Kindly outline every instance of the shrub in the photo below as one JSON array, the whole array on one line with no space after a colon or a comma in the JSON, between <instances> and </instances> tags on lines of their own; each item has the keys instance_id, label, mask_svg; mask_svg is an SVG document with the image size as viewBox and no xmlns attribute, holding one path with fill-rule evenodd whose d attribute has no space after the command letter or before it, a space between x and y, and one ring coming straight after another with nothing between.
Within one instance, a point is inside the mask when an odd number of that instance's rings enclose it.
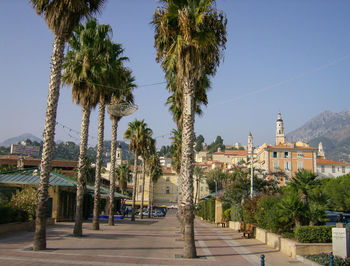
<instances>
[{"instance_id":1,"label":"shrub","mask_svg":"<svg viewBox=\"0 0 350 266\"><path fill-rule=\"evenodd\" d=\"M280 199L276 196L272 196L267 195L260 197L257 203L257 208L255 216L256 221L258 226L264 229L271 230L277 233L281 232L281 231L283 227L280 222L278 208L277 209L277 204Z\"/></svg>"},{"instance_id":2,"label":"shrub","mask_svg":"<svg viewBox=\"0 0 350 266\"><path fill-rule=\"evenodd\" d=\"M255 197L251 199L248 199L244 205L243 212L243 221L247 223L256 223L255 216L257 209L257 202L259 198L260 197Z\"/></svg>"},{"instance_id":3,"label":"shrub","mask_svg":"<svg viewBox=\"0 0 350 266\"><path fill-rule=\"evenodd\" d=\"M223 220L230 221L231 217L231 209L228 209L224 211L222 216Z\"/></svg>"},{"instance_id":4,"label":"shrub","mask_svg":"<svg viewBox=\"0 0 350 266\"><path fill-rule=\"evenodd\" d=\"M205 220L208 220L213 222L215 219L215 199L208 199L203 201L198 204L196 210L195 209L195 214L201 217Z\"/></svg>"},{"instance_id":5,"label":"shrub","mask_svg":"<svg viewBox=\"0 0 350 266\"><path fill-rule=\"evenodd\" d=\"M296 238L298 242L305 243L331 243L332 241L332 227L335 227L333 226L301 226L297 228L295 228L295 238Z\"/></svg>"},{"instance_id":6,"label":"shrub","mask_svg":"<svg viewBox=\"0 0 350 266\"><path fill-rule=\"evenodd\" d=\"M307 255L306 258L315 262L321 265L330 265L330 254L328 253L320 253L322 254L311 255ZM336 266L346 266L350 265L350 257L344 259L340 257L334 256L333 265Z\"/></svg>"},{"instance_id":7,"label":"shrub","mask_svg":"<svg viewBox=\"0 0 350 266\"><path fill-rule=\"evenodd\" d=\"M28 214L24 211L17 208L10 203L7 202L7 203L0 204L0 224L2 224L14 222L24 222L28 220Z\"/></svg>"},{"instance_id":8,"label":"shrub","mask_svg":"<svg viewBox=\"0 0 350 266\"><path fill-rule=\"evenodd\" d=\"M235 204L232 204L231 209L231 219L229 220L234 221L236 221L241 222L243 219L243 213L242 215L243 210L241 205L237 203L233 203Z\"/></svg>"},{"instance_id":9,"label":"shrub","mask_svg":"<svg viewBox=\"0 0 350 266\"><path fill-rule=\"evenodd\" d=\"M11 202L14 206L23 211L27 212L29 219L32 220L35 218L36 200L37 192L34 188L28 187L20 191L17 191L12 197Z\"/></svg>"}]
</instances>

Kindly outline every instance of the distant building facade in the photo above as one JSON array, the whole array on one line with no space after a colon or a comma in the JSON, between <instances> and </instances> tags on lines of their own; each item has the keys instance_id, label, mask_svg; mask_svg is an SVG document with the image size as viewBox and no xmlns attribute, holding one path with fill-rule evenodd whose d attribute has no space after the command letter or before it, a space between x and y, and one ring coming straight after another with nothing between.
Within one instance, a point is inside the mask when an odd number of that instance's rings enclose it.
<instances>
[{"instance_id":1,"label":"distant building facade","mask_svg":"<svg viewBox=\"0 0 350 266\"><path fill-rule=\"evenodd\" d=\"M33 157L39 157L40 153L40 146L35 146L19 144L12 144L10 150L10 154L21 155Z\"/></svg>"}]
</instances>

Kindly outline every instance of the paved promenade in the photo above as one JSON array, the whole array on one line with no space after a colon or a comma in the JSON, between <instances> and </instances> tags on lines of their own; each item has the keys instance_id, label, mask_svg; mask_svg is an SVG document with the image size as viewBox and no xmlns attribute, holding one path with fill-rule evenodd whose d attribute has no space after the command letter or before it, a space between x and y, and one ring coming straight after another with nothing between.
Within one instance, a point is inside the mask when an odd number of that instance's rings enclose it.
<instances>
[{"instance_id":1,"label":"paved promenade","mask_svg":"<svg viewBox=\"0 0 350 266\"><path fill-rule=\"evenodd\" d=\"M83 231L84 237L80 238L72 238L73 223L60 223L48 228L47 237L47 250L37 252L31 251L33 232L28 232L0 235L0 265L122 265L256 265L260 265L260 255L264 254L266 258L265 265L304 265L254 239L242 239L240 234L228 228L219 228L212 224L196 219L195 223L196 233L196 245L199 258L190 260L181 258L183 247L183 242L179 233L174 210L170 210L165 218L158 218L139 220L132 222L128 218L117 221L116 225L112 227L101 223L101 230L97 231L91 230L91 223L85 223Z\"/></svg>"}]
</instances>

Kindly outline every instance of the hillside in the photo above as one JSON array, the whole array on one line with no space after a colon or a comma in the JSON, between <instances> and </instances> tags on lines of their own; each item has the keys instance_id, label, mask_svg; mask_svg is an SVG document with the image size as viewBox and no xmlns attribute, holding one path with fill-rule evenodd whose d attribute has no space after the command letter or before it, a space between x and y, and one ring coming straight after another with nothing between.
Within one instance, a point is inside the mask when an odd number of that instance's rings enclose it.
<instances>
[{"instance_id":1,"label":"hillside","mask_svg":"<svg viewBox=\"0 0 350 266\"><path fill-rule=\"evenodd\" d=\"M26 133L19 136L10 138L5 140L1 143L0 142L0 146L7 147L11 146L11 144L16 144L18 143L26 140L29 139L32 141L35 141L40 143L42 140L39 138L29 133Z\"/></svg>"},{"instance_id":2,"label":"hillside","mask_svg":"<svg viewBox=\"0 0 350 266\"><path fill-rule=\"evenodd\" d=\"M298 140L302 140L307 142L314 147L318 147L319 142L322 142L327 159L350 162L350 109L339 113L334 113L330 111L325 111L308 121L302 126L286 135L287 141L294 142Z\"/></svg>"}]
</instances>

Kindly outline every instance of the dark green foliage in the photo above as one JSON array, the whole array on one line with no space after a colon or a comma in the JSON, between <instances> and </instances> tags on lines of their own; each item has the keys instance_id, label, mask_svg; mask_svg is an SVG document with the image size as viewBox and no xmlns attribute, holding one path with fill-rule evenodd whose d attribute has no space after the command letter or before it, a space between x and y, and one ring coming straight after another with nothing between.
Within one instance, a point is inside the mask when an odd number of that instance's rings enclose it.
<instances>
[{"instance_id":1,"label":"dark green foliage","mask_svg":"<svg viewBox=\"0 0 350 266\"><path fill-rule=\"evenodd\" d=\"M205 140L203 136L202 135L198 135L200 136L196 137L195 142L195 151L197 152L202 151L202 143L204 143L204 139Z\"/></svg>"},{"instance_id":2,"label":"dark green foliage","mask_svg":"<svg viewBox=\"0 0 350 266\"><path fill-rule=\"evenodd\" d=\"M296 238L298 242L305 243L331 243L332 241L332 227L335 227L333 226L301 226L295 229L295 238Z\"/></svg>"},{"instance_id":3,"label":"dark green foliage","mask_svg":"<svg viewBox=\"0 0 350 266\"><path fill-rule=\"evenodd\" d=\"M6 147L0 146L0 155L5 155L10 154L10 147Z\"/></svg>"},{"instance_id":4,"label":"dark green foliage","mask_svg":"<svg viewBox=\"0 0 350 266\"><path fill-rule=\"evenodd\" d=\"M4 204L0 204L0 224L2 224L14 222L23 222L28 221L28 213L15 207L13 204L9 203L2 203Z\"/></svg>"},{"instance_id":5,"label":"dark green foliage","mask_svg":"<svg viewBox=\"0 0 350 266\"><path fill-rule=\"evenodd\" d=\"M159 158L160 157L164 157L171 158L172 153L171 152L171 146L167 145L166 146L162 146L158 153Z\"/></svg>"},{"instance_id":6,"label":"dark green foliage","mask_svg":"<svg viewBox=\"0 0 350 266\"><path fill-rule=\"evenodd\" d=\"M215 199L206 199L208 200L201 201L197 206L195 211L195 215L196 215L203 218L204 220L208 220L212 222L216 221L215 220Z\"/></svg>"},{"instance_id":7,"label":"dark green foliage","mask_svg":"<svg viewBox=\"0 0 350 266\"><path fill-rule=\"evenodd\" d=\"M330 265L330 253L320 253L322 254L308 255L307 254L306 258L317 263L321 265ZM350 266L350 257L344 259L340 257L334 256L333 261L333 265L336 266Z\"/></svg>"},{"instance_id":8,"label":"dark green foliage","mask_svg":"<svg viewBox=\"0 0 350 266\"><path fill-rule=\"evenodd\" d=\"M280 200L280 198L275 196L266 195L259 198L257 204L257 208L256 212L255 217L258 227L259 227L270 230L274 232L279 232L281 228L281 224L279 221L279 215L278 211L277 204Z\"/></svg>"},{"instance_id":9,"label":"dark green foliage","mask_svg":"<svg viewBox=\"0 0 350 266\"><path fill-rule=\"evenodd\" d=\"M255 197L251 199L250 198L246 201L243 207L243 221L246 223L256 223L256 218L255 220L257 209L257 203L259 198L257 197Z\"/></svg>"},{"instance_id":10,"label":"dark green foliage","mask_svg":"<svg viewBox=\"0 0 350 266\"><path fill-rule=\"evenodd\" d=\"M243 221L243 209L241 205L242 204L233 203L231 206L231 219L229 220L233 221L237 221L239 222Z\"/></svg>"},{"instance_id":11,"label":"dark green foliage","mask_svg":"<svg viewBox=\"0 0 350 266\"><path fill-rule=\"evenodd\" d=\"M231 219L231 209L229 208L230 209L226 209L223 213L222 218L227 221L230 221Z\"/></svg>"},{"instance_id":12,"label":"dark green foliage","mask_svg":"<svg viewBox=\"0 0 350 266\"><path fill-rule=\"evenodd\" d=\"M216 140L212 143L209 146L208 144L208 149L209 153L212 153L217 152L218 148L220 148L222 152L223 151L225 150L225 145L223 144L223 140L221 136L217 136Z\"/></svg>"},{"instance_id":13,"label":"dark green foliage","mask_svg":"<svg viewBox=\"0 0 350 266\"><path fill-rule=\"evenodd\" d=\"M336 178L326 178L321 180L320 190L329 197L329 201L328 208L329 210L345 212L350 212L350 175L349 174Z\"/></svg>"}]
</instances>

